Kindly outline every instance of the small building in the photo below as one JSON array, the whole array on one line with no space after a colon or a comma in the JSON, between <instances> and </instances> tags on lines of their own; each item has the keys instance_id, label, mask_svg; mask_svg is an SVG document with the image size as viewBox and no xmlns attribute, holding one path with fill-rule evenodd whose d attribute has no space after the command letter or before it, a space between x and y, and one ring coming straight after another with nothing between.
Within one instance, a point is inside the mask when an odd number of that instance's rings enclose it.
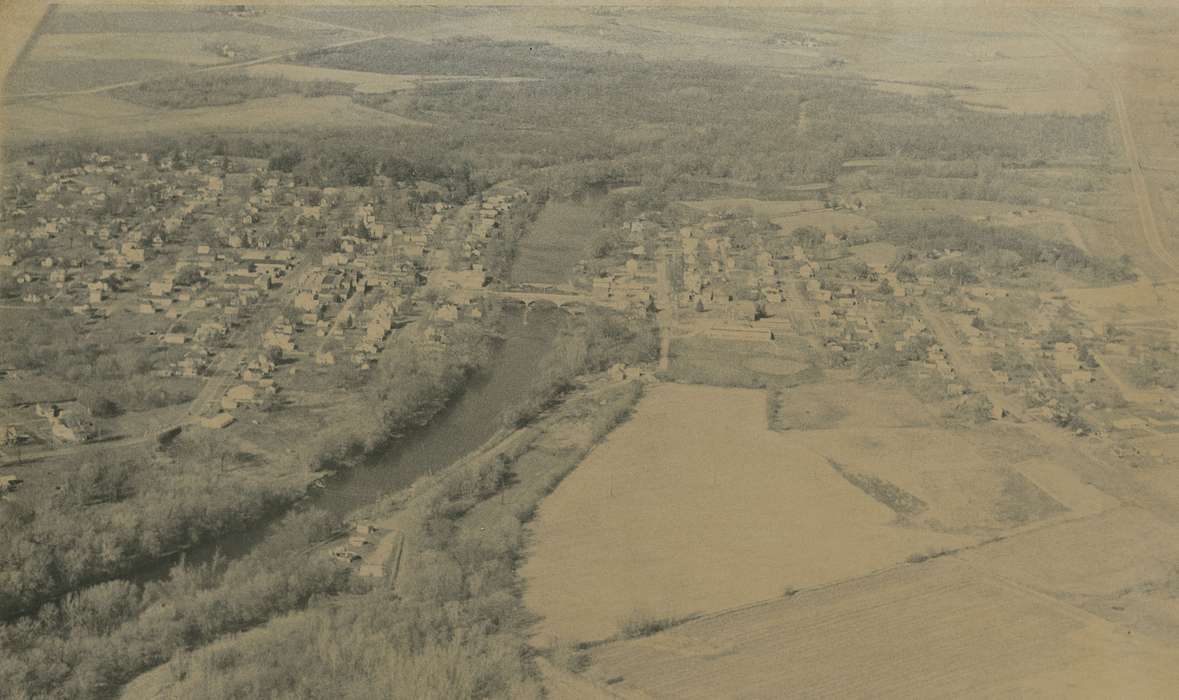
<instances>
[{"instance_id":1,"label":"small building","mask_svg":"<svg viewBox=\"0 0 1179 700\"><path fill-rule=\"evenodd\" d=\"M257 394L254 388L246 384L242 384L229 389L221 400L221 407L226 411L230 411L242 404L255 402Z\"/></svg>"},{"instance_id":2,"label":"small building","mask_svg":"<svg viewBox=\"0 0 1179 700\"><path fill-rule=\"evenodd\" d=\"M235 422L235 417L226 412L222 412L213 416L201 419L201 425L206 428L213 429L222 429L227 427Z\"/></svg>"}]
</instances>

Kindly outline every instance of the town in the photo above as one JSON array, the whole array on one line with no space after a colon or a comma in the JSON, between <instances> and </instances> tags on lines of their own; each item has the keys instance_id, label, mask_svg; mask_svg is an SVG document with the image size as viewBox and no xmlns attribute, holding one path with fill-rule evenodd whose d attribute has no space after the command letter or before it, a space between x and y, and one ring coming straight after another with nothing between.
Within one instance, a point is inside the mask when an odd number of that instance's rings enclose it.
<instances>
[{"instance_id":1,"label":"town","mask_svg":"<svg viewBox=\"0 0 1179 700\"><path fill-rule=\"evenodd\" d=\"M1178 15L1155 9L1001 4L935 8L864 2L852 7L465 7L52 5L42 11L0 10L6 49L0 167L0 697L61 699L407 697L417 698L1036 697L1169 697L1179 680L1179 321L1175 135L1168 105Z\"/></svg>"}]
</instances>

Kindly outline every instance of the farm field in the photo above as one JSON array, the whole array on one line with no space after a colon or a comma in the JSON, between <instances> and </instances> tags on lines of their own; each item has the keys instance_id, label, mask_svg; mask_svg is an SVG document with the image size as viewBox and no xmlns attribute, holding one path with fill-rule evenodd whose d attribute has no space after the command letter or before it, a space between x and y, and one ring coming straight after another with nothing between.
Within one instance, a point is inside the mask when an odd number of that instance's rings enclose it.
<instances>
[{"instance_id":1,"label":"farm field","mask_svg":"<svg viewBox=\"0 0 1179 700\"><path fill-rule=\"evenodd\" d=\"M259 77L279 77L299 81L331 81L353 84L357 93L382 93L413 89L423 84L463 81L519 82L528 78L402 74L394 74L336 69L320 67L278 63L263 63L247 67L246 74Z\"/></svg>"},{"instance_id":2,"label":"farm field","mask_svg":"<svg viewBox=\"0 0 1179 700\"><path fill-rule=\"evenodd\" d=\"M975 566L1041 591L1057 595L1101 596L1114 594L1145 582L1165 581L1172 577L1179 563L1179 534L1174 527L1138 508L1124 507L1100 513L1091 517L1053 526L960 554L963 560Z\"/></svg>"},{"instance_id":3,"label":"farm field","mask_svg":"<svg viewBox=\"0 0 1179 700\"><path fill-rule=\"evenodd\" d=\"M281 52L300 46L301 42L294 39L262 35L245 31L223 31L210 33L91 33L45 34L35 42L27 58L32 61L65 61L131 59L168 61L197 66L231 62L229 58L218 53L213 49L228 45L239 53L260 54Z\"/></svg>"},{"instance_id":4,"label":"farm field","mask_svg":"<svg viewBox=\"0 0 1179 700\"><path fill-rule=\"evenodd\" d=\"M106 135L126 137L150 134L172 134L213 129L228 133L285 128L298 130L329 126L343 128L430 125L357 104L345 96L304 97L283 96L253 100L243 104L182 110L159 110L145 108L103 95L82 95L11 105L6 113L9 137L15 141L43 136ZM78 113L91 115L83 124L78 123Z\"/></svg>"},{"instance_id":5,"label":"farm field","mask_svg":"<svg viewBox=\"0 0 1179 700\"><path fill-rule=\"evenodd\" d=\"M854 577L901 561L912 554L971 543L972 538L895 527L894 513L841 478L819 455L798 441L766 430L764 392L696 386L665 385L650 390L629 422L618 428L542 504L533 527L535 546L523 568L526 605L543 618L535 631L538 639L593 640L616 634L620 619L636 611L660 617L680 617L779 596L786 586L811 587Z\"/></svg>"},{"instance_id":6,"label":"farm field","mask_svg":"<svg viewBox=\"0 0 1179 700\"><path fill-rule=\"evenodd\" d=\"M593 206L569 201L552 201L547 203L538 217L530 234L521 244L513 272L513 281L528 283L568 283L570 263L588 257L593 237L600 231L599 215Z\"/></svg>"},{"instance_id":7,"label":"farm field","mask_svg":"<svg viewBox=\"0 0 1179 700\"><path fill-rule=\"evenodd\" d=\"M48 61L26 61L15 67L9 75L6 87L7 94L14 95L46 91L68 91L85 89L96 85L122 83L126 81L146 79L174 73L188 68L187 64L168 59L150 58L114 58L93 60L79 59L67 59ZM9 105L5 110L9 119L17 107Z\"/></svg>"},{"instance_id":8,"label":"farm field","mask_svg":"<svg viewBox=\"0 0 1179 700\"><path fill-rule=\"evenodd\" d=\"M783 697L805 688L807 698L1046 697L1165 697L1179 679L1179 652L1050 598L992 577L951 557L946 557L698 620L643 639L611 643L593 651L590 675L620 698Z\"/></svg>"}]
</instances>

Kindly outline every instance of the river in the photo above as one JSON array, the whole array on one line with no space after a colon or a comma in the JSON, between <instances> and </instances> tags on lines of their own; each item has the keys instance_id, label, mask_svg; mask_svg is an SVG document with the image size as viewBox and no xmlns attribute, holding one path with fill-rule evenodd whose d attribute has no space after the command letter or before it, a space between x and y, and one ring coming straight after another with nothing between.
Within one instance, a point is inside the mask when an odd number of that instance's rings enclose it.
<instances>
[{"instance_id":1,"label":"river","mask_svg":"<svg viewBox=\"0 0 1179 700\"><path fill-rule=\"evenodd\" d=\"M306 503L342 517L362 507L407 487L423 474L443 469L482 445L500 429L503 409L525 399L540 362L547 353L560 326L564 312L551 308L528 311L509 306L502 315L501 332L504 338L497 342L489 362L467 381L464 391L426 425L405 434L373 452L359 465L327 477L322 488L310 488ZM277 520L277 515L246 531L236 532L187 550L183 555L189 563L201 563L210 560L216 552L231 560L249 553L264 537ZM139 569L131 579L141 583L162 578L181 556L177 555Z\"/></svg>"}]
</instances>

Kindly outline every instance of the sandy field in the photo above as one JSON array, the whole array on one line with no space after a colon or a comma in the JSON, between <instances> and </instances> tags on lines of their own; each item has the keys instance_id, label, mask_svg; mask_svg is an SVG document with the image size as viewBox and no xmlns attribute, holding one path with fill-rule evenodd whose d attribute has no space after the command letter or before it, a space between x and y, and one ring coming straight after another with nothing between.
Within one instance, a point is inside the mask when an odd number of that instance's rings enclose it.
<instances>
[{"instance_id":1,"label":"sandy field","mask_svg":"<svg viewBox=\"0 0 1179 700\"><path fill-rule=\"evenodd\" d=\"M523 569L526 605L543 618L536 628L537 641L602 639L617 633L620 619L634 612L673 617L716 610L779 596L787 586L809 587L854 577L901 561L915 553L967 544L968 538L896 527L894 512L845 481L822 458L792 438L766 430L766 395L761 391L664 384L649 391L630 421L616 429L542 504L532 528L534 545Z\"/></svg>"},{"instance_id":2,"label":"sandy field","mask_svg":"<svg viewBox=\"0 0 1179 700\"><path fill-rule=\"evenodd\" d=\"M1168 698L1179 681L1179 652L1043 595L996 579L948 557L918 565L904 566L871 577L692 622L648 638L609 644L594 651L590 673L616 696L636 698L796 697L821 698L992 698L999 697Z\"/></svg>"}]
</instances>

